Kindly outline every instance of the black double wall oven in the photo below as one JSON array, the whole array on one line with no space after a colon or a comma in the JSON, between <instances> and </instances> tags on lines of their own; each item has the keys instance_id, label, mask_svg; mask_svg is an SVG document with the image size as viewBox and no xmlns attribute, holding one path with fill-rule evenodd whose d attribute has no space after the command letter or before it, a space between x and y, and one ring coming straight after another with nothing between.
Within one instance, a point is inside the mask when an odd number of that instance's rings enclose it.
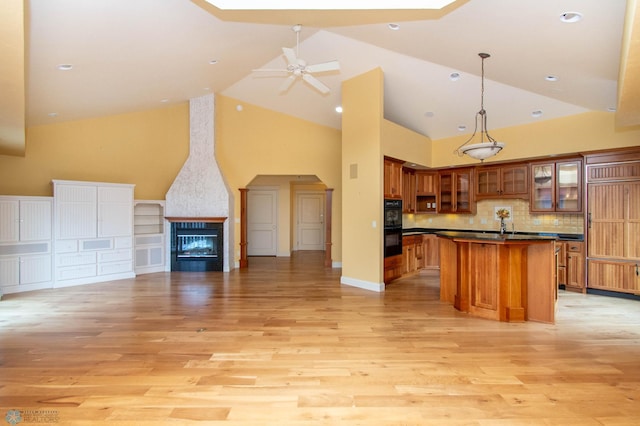
<instances>
[{"instance_id":1,"label":"black double wall oven","mask_svg":"<svg viewBox=\"0 0 640 426\"><path fill-rule=\"evenodd\" d=\"M384 257L389 257L403 254L402 253L402 200L394 199L384 199Z\"/></svg>"}]
</instances>

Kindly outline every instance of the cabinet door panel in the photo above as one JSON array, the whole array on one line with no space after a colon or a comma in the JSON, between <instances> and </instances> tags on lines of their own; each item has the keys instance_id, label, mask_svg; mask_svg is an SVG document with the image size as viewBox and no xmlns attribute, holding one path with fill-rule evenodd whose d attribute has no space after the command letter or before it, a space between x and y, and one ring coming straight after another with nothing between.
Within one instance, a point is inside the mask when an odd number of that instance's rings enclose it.
<instances>
[{"instance_id":1,"label":"cabinet door panel","mask_svg":"<svg viewBox=\"0 0 640 426\"><path fill-rule=\"evenodd\" d=\"M20 203L20 237L21 241L29 241L46 240L51 239L51 228L52 206L51 201L22 200Z\"/></svg>"},{"instance_id":2,"label":"cabinet door panel","mask_svg":"<svg viewBox=\"0 0 640 426\"><path fill-rule=\"evenodd\" d=\"M110 187L99 187L98 192L98 237L106 237L126 235L131 235L133 227L132 219L133 217L132 191L130 188Z\"/></svg>"},{"instance_id":3,"label":"cabinet door panel","mask_svg":"<svg viewBox=\"0 0 640 426\"><path fill-rule=\"evenodd\" d=\"M11 286L19 284L19 270L20 270L18 257L12 257L8 258L0 259L0 286Z\"/></svg>"},{"instance_id":4,"label":"cabinet door panel","mask_svg":"<svg viewBox=\"0 0 640 426\"><path fill-rule=\"evenodd\" d=\"M499 179L499 168L494 168L490 169L485 169L477 170L476 175L477 182L476 189L476 194L478 197L491 195L495 196L499 195L501 191Z\"/></svg>"},{"instance_id":5,"label":"cabinet door panel","mask_svg":"<svg viewBox=\"0 0 640 426\"><path fill-rule=\"evenodd\" d=\"M588 214L589 216L589 243L588 249L590 257L617 257L619 258L624 256L624 240L625 213L623 208L625 195L624 184L620 183L614 184L593 184L589 185L589 194L590 206Z\"/></svg>"},{"instance_id":6,"label":"cabinet door panel","mask_svg":"<svg viewBox=\"0 0 640 426\"><path fill-rule=\"evenodd\" d=\"M507 167L502 168L502 193L505 195L528 195L528 177L527 168L524 164L519 166Z\"/></svg>"},{"instance_id":7,"label":"cabinet door panel","mask_svg":"<svg viewBox=\"0 0 640 426\"><path fill-rule=\"evenodd\" d=\"M581 204L580 181L581 177L580 168L580 162L565 162L563 163L557 163L556 169L557 173L556 202L556 211L573 211L571 212L581 211Z\"/></svg>"},{"instance_id":8,"label":"cabinet door panel","mask_svg":"<svg viewBox=\"0 0 640 426\"><path fill-rule=\"evenodd\" d=\"M57 238L62 239L89 238L95 238L97 234L97 228L96 221L97 215L96 206L97 194L95 186L71 185L57 185L55 189L57 228Z\"/></svg>"},{"instance_id":9,"label":"cabinet door panel","mask_svg":"<svg viewBox=\"0 0 640 426\"><path fill-rule=\"evenodd\" d=\"M19 242L19 200L0 200L0 242L4 243L7 242Z\"/></svg>"},{"instance_id":10,"label":"cabinet door panel","mask_svg":"<svg viewBox=\"0 0 640 426\"><path fill-rule=\"evenodd\" d=\"M554 178L554 164L537 164L532 166L532 174L531 206L530 207L531 211L550 211L555 208L554 201L555 197Z\"/></svg>"},{"instance_id":11,"label":"cabinet door panel","mask_svg":"<svg viewBox=\"0 0 640 426\"><path fill-rule=\"evenodd\" d=\"M20 285L51 281L52 277L52 260L51 256L30 256L21 258L20 273Z\"/></svg>"},{"instance_id":12,"label":"cabinet door panel","mask_svg":"<svg viewBox=\"0 0 640 426\"><path fill-rule=\"evenodd\" d=\"M625 235L626 239L625 244L625 251L628 258L640 260L640 182L635 182L627 184L626 211L627 219L627 227Z\"/></svg>"}]
</instances>

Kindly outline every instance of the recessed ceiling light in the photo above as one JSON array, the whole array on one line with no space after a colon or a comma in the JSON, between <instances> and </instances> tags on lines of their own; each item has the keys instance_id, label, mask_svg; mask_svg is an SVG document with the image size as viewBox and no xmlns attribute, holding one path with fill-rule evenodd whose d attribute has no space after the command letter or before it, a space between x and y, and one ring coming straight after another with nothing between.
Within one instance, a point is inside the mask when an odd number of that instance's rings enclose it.
<instances>
[{"instance_id":1,"label":"recessed ceiling light","mask_svg":"<svg viewBox=\"0 0 640 426\"><path fill-rule=\"evenodd\" d=\"M399 24L395 23L389 23L388 26L389 29L396 31L400 29L400 28Z\"/></svg>"},{"instance_id":2,"label":"recessed ceiling light","mask_svg":"<svg viewBox=\"0 0 640 426\"><path fill-rule=\"evenodd\" d=\"M243 106L241 104L237 104L239 105L236 105L236 110L239 112L243 111Z\"/></svg>"},{"instance_id":3,"label":"recessed ceiling light","mask_svg":"<svg viewBox=\"0 0 640 426\"><path fill-rule=\"evenodd\" d=\"M169 101L169 99L167 98L163 99L161 99L160 102L163 103L168 103Z\"/></svg>"},{"instance_id":4,"label":"recessed ceiling light","mask_svg":"<svg viewBox=\"0 0 640 426\"><path fill-rule=\"evenodd\" d=\"M554 82L558 81L558 77L553 75L547 75L545 78L545 80L552 82Z\"/></svg>"},{"instance_id":5,"label":"recessed ceiling light","mask_svg":"<svg viewBox=\"0 0 640 426\"><path fill-rule=\"evenodd\" d=\"M337 106L335 109L335 110L337 113L341 113L343 112L343 108L341 106Z\"/></svg>"},{"instance_id":6,"label":"recessed ceiling light","mask_svg":"<svg viewBox=\"0 0 640 426\"><path fill-rule=\"evenodd\" d=\"M452 81L458 81L460 78L460 74L457 72L453 72L449 75L449 79Z\"/></svg>"},{"instance_id":7,"label":"recessed ceiling light","mask_svg":"<svg viewBox=\"0 0 640 426\"><path fill-rule=\"evenodd\" d=\"M210 60L209 63L210 65L214 65L218 63L218 60L214 59Z\"/></svg>"},{"instance_id":8,"label":"recessed ceiling light","mask_svg":"<svg viewBox=\"0 0 640 426\"><path fill-rule=\"evenodd\" d=\"M561 13L560 18L561 22L568 23L574 23L578 22L583 19L582 18L582 14L578 12L566 12L562 14Z\"/></svg>"},{"instance_id":9,"label":"recessed ceiling light","mask_svg":"<svg viewBox=\"0 0 640 426\"><path fill-rule=\"evenodd\" d=\"M73 69L73 65L71 64L59 64L57 67L58 70L65 71L71 70Z\"/></svg>"},{"instance_id":10,"label":"recessed ceiling light","mask_svg":"<svg viewBox=\"0 0 640 426\"><path fill-rule=\"evenodd\" d=\"M431 111L428 111L424 113L425 117L431 118L435 116L435 113Z\"/></svg>"},{"instance_id":11,"label":"recessed ceiling light","mask_svg":"<svg viewBox=\"0 0 640 426\"><path fill-rule=\"evenodd\" d=\"M461 132L466 130L467 129L465 125L459 125L457 128L458 131L462 131Z\"/></svg>"},{"instance_id":12,"label":"recessed ceiling light","mask_svg":"<svg viewBox=\"0 0 640 426\"><path fill-rule=\"evenodd\" d=\"M609 112L616 112L617 110L617 108L615 107L608 107L607 110Z\"/></svg>"},{"instance_id":13,"label":"recessed ceiling light","mask_svg":"<svg viewBox=\"0 0 640 426\"><path fill-rule=\"evenodd\" d=\"M49 115L47 116L54 118L58 116L58 113L56 112L52 112L47 114Z\"/></svg>"},{"instance_id":14,"label":"recessed ceiling light","mask_svg":"<svg viewBox=\"0 0 640 426\"><path fill-rule=\"evenodd\" d=\"M537 118L541 117L543 115L543 111L541 110L533 110L531 114L532 117Z\"/></svg>"}]
</instances>

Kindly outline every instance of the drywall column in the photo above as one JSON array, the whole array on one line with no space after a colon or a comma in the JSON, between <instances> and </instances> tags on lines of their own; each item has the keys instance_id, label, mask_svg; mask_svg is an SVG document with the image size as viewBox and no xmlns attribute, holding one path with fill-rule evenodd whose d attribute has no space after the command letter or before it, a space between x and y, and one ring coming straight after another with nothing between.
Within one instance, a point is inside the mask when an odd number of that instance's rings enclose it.
<instances>
[{"instance_id":1,"label":"drywall column","mask_svg":"<svg viewBox=\"0 0 640 426\"><path fill-rule=\"evenodd\" d=\"M343 115L342 120L342 270L341 283L376 291L384 291L383 273L382 218L383 181L383 160L381 144L381 131L383 116L383 72L379 67L373 70L344 82L342 88Z\"/></svg>"}]
</instances>

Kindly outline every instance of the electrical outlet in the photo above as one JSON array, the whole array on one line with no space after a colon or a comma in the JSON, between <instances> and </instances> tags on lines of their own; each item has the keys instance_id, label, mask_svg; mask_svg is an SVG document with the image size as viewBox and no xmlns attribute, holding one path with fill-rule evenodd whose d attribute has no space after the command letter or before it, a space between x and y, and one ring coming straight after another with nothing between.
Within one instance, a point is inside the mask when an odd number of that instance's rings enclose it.
<instances>
[{"instance_id":1,"label":"electrical outlet","mask_svg":"<svg viewBox=\"0 0 640 426\"><path fill-rule=\"evenodd\" d=\"M554 221L554 225L557 226L559 226L559 219L555 219Z\"/></svg>"},{"instance_id":2,"label":"electrical outlet","mask_svg":"<svg viewBox=\"0 0 640 426\"><path fill-rule=\"evenodd\" d=\"M481 224L487 224L487 220L484 218L481 219Z\"/></svg>"},{"instance_id":3,"label":"electrical outlet","mask_svg":"<svg viewBox=\"0 0 640 426\"><path fill-rule=\"evenodd\" d=\"M533 225L539 226L540 224L541 226L541 220L539 219L534 219L533 221Z\"/></svg>"}]
</instances>

